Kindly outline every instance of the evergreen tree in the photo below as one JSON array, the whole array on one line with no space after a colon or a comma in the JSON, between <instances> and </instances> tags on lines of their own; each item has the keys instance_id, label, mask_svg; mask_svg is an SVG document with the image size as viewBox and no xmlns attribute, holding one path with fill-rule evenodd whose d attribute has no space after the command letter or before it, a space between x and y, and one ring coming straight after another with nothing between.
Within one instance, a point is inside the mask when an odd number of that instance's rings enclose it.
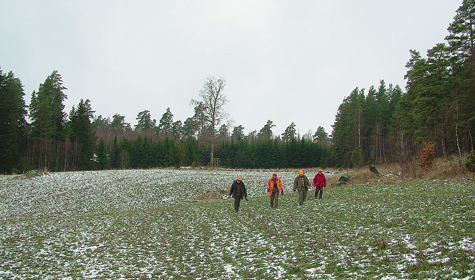
<instances>
[{"instance_id":1,"label":"evergreen tree","mask_svg":"<svg viewBox=\"0 0 475 280\"><path fill-rule=\"evenodd\" d=\"M173 154L172 150L175 149L175 140L170 138L167 138L162 141L163 143L162 148L163 146L164 160L164 167L168 167L172 166L176 164L176 158Z\"/></svg>"},{"instance_id":2,"label":"evergreen tree","mask_svg":"<svg viewBox=\"0 0 475 280\"><path fill-rule=\"evenodd\" d=\"M182 138L183 134L183 126L181 121L179 120L172 123L172 125L171 130L172 136L175 140L179 140Z\"/></svg>"},{"instance_id":3,"label":"evergreen tree","mask_svg":"<svg viewBox=\"0 0 475 280\"><path fill-rule=\"evenodd\" d=\"M104 170L108 168L109 164L108 157L106 149L106 145L104 140L105 139L101 138L98 145L96 149L97 162L97 166L99 170Z\"/></svg>"},{"instance_id":4,"label":"evergreen tree","mask_svg":"<svg viewBox=\"0 0 475 280\"><path fill-rule=\"evenodd\" d=\"M186 166L190 166L196 161L198 161L198 154L197 141L192 137L188 137L184 142L184 147L183 164Z\"/></svg>"},{"instance_id":5,"label":"evergreen tree","mask_svg":"<svg viewBox=\"0 0 475 280\"><path fill-rule=\"evenodd\" d=\"M197 132L198 136L198 138L201 138L203 134L207 129L208 125L207 117L205 113L205 106L204 102L192 100L191 102L194 106L194 112L195 112L192 118L189 123L190 129L191 131L196 132ZM190 134L194 136L194 133Z\"/></svg>"},{"instance_id":6,"label":"evergreen tree","mask_svg":"<svg viewBox=\"0 0 475 280\"><path fill-rule=\"evenodd\" d=\"M133 149L133 143L126 138L122 138L119 145L120 154L119 155L120 168L122 169L131 168L132 166L131 159L131 155L130 155Z\"/></svg>"},{"instance_id":7,"label":"evergreen tree","mask_svg":"<svg viewBox=\"0 0 475 280\"><path fill-rule=\"evenodd\" d=\"M159 122L159 128L160 134L167 138L172 136L172 132L173 120L174 115L171 113L170 108L167 108L165 113L162 116L162 117Z\"/></svg>"},{"instance_id":8,"label":"evergreen tree","mask_svg":"<svg viewBox=\"0 0 475 280\"><path fill-rule=\"evenodd\" d=\"M46 78L45 82L41 84L37 93L33 91L30 104L30 116L32 123L31 138L33 142L38 167L43 168L49 168L55 170L60 170L58 155L61 147L61 143L65 137L65 131L66 115L64 112L64 101L67 97L63 91L67 88L63 84L61 75L55 70L51 75Z\"/></svg>"},{"instance_id":9,"label":"evergreen tree","mask_svg":"<svg viewBox=\"0 0 475 280\"><path fill-rule=\"evenodd\" d=\"M405 79L407 79L407 93L403 97L401 101L406 105L407 110L405 110L407 114L399 114L402 119L401 126L404 134L409 135L414 135L416 138L423 133L420 128L419 122L420 124L419 116L414 112L415 106L415 101L418 96L418 93L423 90L423 82L426 75L425 68L427 63L426 59L422 58L419 52L415 50L410 50L411 58L407 64L406 62L406 68L408 68L407 74L405 75ZM400 112L404 108L399 108Z\"/></svg>"},{"instance_id":10,"label":"evergreen tree","mask_svg":"<svg viewBox=\"0 0 475 280\"><path fill-rule=\"evenodd\" d=\"M259 132L257 135L258 138L261 139L267 140L272 139L273 136L272 127L276 127L275 126L271 120L268 120L266 124Z\"/></svg>"},{"instance_id":11,"label":"evergreen tree","mask_svg":"<svg viewBox=\"0 0 475 280\"><path fill-rule=\"evenodd\" d=\"M137 124L136 126L135 124L135 130L138 131L150 131L154 129L156 125L156 120L151 117L150 111L146 110L143 111L138 113L136 120L138 121Z\"/></svg>"},{"instance_id":12,"label":"evergreen tree","mask_svg":"<svg viewBox=\"0 0 475 280\"><path fill-rule=\"evenodd\" d=\"M219 142L228 141L229 137L229 135L228 126L226 124L222 124L218 131L217 140Z\"/></svg>"},{"instance_id":13,"label":"evergreen tree","mask_svg":"<svg viewBox=\"0 0 475 280\"><path fill-rule=\"evenodd\" d=\"M110 128L111 126L111 122L110 118L105 118L101 116L103 115L98 115L100 116L95 116L92 122L92 127L94 130L98 130L101 127L105 127Z\"/></svg>"},{"instance_id":14,"label":"evergreen tree","mask_svg":"<svg viewBox=\"0 0 475 280\"><path fill-rule=\"evenodd\" d=\"M371 86L366 97L365 101L363 105L363 118L364 120L362 132L362 146L366 147L364 157L368 159L370 162L374 163L378 153L379 144L380 138L380 134L382 123L379 117L381 110L378 109L378 103L377 92L373 86ZM363 152L362 148L360 152Z\"/></svg>"},{"instance_id":15,"label":"evergreen tree","mask_svg":"<svg viewBox=\"0 0 475 280\"><path fill-rule=\"evenodd\" d=\"M320 145L322 145L328 148L330 147L330 139L324 128L325 127L319 126L316 131L312 138L313 138L313 141Z\"/></svg>"},{"instance_id":16,"label":"evergreen tree","mask_svg":"<svg viewBox=\"0 0 475 280\"><path fill-rule=\"evenodd\" d=\"M120 152L121 152L119 144L117 135L115 135L113 141L111 151L111 164L110 162L111 168L117 169L120 168Z\"/></svg>"},{"instance_id":17,"label":"evergreen tree","mask_svg":"<svg viewBox=\"0 0 475 280\"><path fill-rule=\"evenodd\" d=\"M94 132L95 130L95 134L99 140L100 139L103 138L106 143L111 142L111 138L113 134L111 127L111 120L108 116L108 118L101 117L103 116L101 115L97 116L94 116L93 120L92 121L92 128Z\"/></svg>"},{"instance_id":18,"label":"evergreen tree","mask_svg":"<svg viewBox=\"0 0 475 280\"><path fill-rule=\"evenodd\" d=\"M232 162L233 151L232 148L232 142L228 141L222 141L217 147L215 153L216 157L220 159L220 166L224 166L227 167L231 166Z\"/></svg>"},{"instance_id":19,"label":"evergreen tree","mask_svg":"<svg viewBox=\"0 0 475 280\"><path fill-rule=\"evenodd\" d=\"M141 144L141 147L137 147L140 149L141 161L140 169L141 168L148 168L155 167L157 166L157 162L156 157L154 153L154 149L155 143L154 143L152 138L145 135Z\"/></svg>"},{"instance_id":20,"label":"evergreen tree","mask_svg":"<svg viewBox=\"0 0 475 280\"><path fill-rule=\"evenodd\" d=\"M428 51L428 59L421 58L417 52L413 52L411 60L407 65L409 69L406 76L408 80L408 88L407 97L410 103L412 123L408 123L406 127L416 127L415 134L418 143L421 144L427 141L440 143L443 151L443 154L447 156L446 134L447 120L447 114L446 110L447 106L450 102L449 75L449 62L447 55L447 49L444 44L439 44Z\"/></svg>"},{"instance_id":21,"label":"evergreen tree","mask_svg":"<svg viewBox=\"0 0 475 280\"><path fill-rule=\"evenodd\" d=\"M257 131L255 130L254 130L250 132L247 137L249 141L254 141L258 139L258 135L259 135Z\"/></svg>"},{"instance_id":22,"label":"evergreen tree","mask_svg":"<svg viewBox=\"0 0 475 280\"><path fill-rule=\"evenodd\" d=\"M338 110L333 128L333 135L332 156L335 160L335 165L340 166L349 167L351 164L351 152L357 147L362 146L362 136L364 120L363 111L363 106L365 101L364 90L360 90L356 87L350 95L344 99Z\"/></svg>"},{"instance_id":23,"label":"evergreen tree","mask_svg":"<svg viewBox=\"0 0 475 280\"><path fill-rule=\"evenodd\" d=\"M472 101L475 99L475 6L475 0L464 0L461 5L457 10L453 21L448 27L449 35L445 38L448 42L451 55L450 61L453 68L452 82L451 86L453 97L452 105L450 109L454 114L454 124L455 144L461 157L463 150L468 151L475 149L473 134L475 130L475 102Z\"/></svg>"},{"instance_id":24,"label":"evergreen tree","mask_svg":"<svg viewBox=\"0 0 475 280\"><path fill-rule=\"evenodd\" d=\"M448 29L449 35L445 38L449 43L452 49L451 51L454 55L454 58L460 62L460 63L464 63L474 56L475 52L475 0L463 0L462 5L457 9L456 14L454 21L450 24Z\"/></svg>"},{"instance_id":25,"label":"evergreen tree","mask_svg":"<svg viewBox=\"0 0 475 280\"><path fill-rule=\"evenodd\" d=\"M298 144L296 140L294 139L292 140L284 143L284 151L286 158L287 166L293 168L301 168L305 166L302 162L301 154L297 145Z\"/></svg>"},{"instance_id":26,"label":"evergreen tree","mask_svg":"<svg viewBox=\"0 0 475 280\"><path fill-rule=\"evenodd\" d=\"M282 134L282 140L285 142L292 140L294 140L296 137L296 126L294 122L292 122L285 130Z\"/></svg>"},{"instance_id":27,"label":"evergreen tree","mask_svg":"<svg viewBox=\"0 0 475 280\"><path fill-rule=\"evenodd\" d=\"M233 128L232 136L231 137L234 142L237 141L243 140L245 136L244 133L244 127L241 125L240 125Z\"/></svg>"},{"instance_id":28,"label":"evergreen tree","mask_svg":"<svg viewBox=\"0 0 475 280\"><path fill-rule=\"evenodd\" d=\"M195 136L198 130L198 125L196 121L191 117L192 118L187 118L183 124L182 130L183 134L183 137L187 138L188 137Z\"/></svg>"},{"instance_id":29,"label":"evergreen tree","mask_svg":"<svg viewBox=\"0 0 475 280\"><path fill-rule=\"evenodd\" d=\"M144 166L143 147L143 138L141 134L139 134L132 142L132 144L129 151L130 159L130 164L132 168L141 168Z\"/></svg>"},{"instance_id":30,"label":"evergreen tree","mask_svg":"<svg viewBox=\"0 0 475 280\"><path fill-rule=\"evenodd\" d=\"M88 98L85 102L82 98L77 108L73 107L71 111L69 124L71 131L70 139L73 144L74 160L74 166L80 170L88 170L92 169L92 161L94 154L96 138L95 137L95 132L92 127L93 112Z\"/></svg>"},{"instance_id":31,"label":"evergreen tree","mask_svg":"<svg viewBox=\"0 0 475 280\"><path fill-rule=\"evenodd\" d=\"M26 133L26 106L23 98L24 96L23 86L21 82L18 78L15 78L13 73L4 74L0 68L0 146L2 147L0 150L0 173L9 173L18 167L20 157L23 149L25 149Z\"/></svg>"},{"instance_id":32,"label":"evergreen tree","mask_svg":"<svg viewBox=\"0 0 475 280\"><path fill-rule=\"evenodd\" d=\"M111 128L113 132L117 133L118 132L126 133L127 132L131 132L132 130L130 123L125 122L125 116L123 116L119 114L114 114L112 118L111 124Z\"/></svg>"},{"instance_id":33,"label":"evergreen tree","mask_svg":"<svg viewBox=\"0 0 475 280\"><path fill-rule=\"evenodd\" d=\"M169 155L170 159L173 163L173 165L175 168L179 168L181 167L184 156L184 152L183 148L179 143L178 141L174 140L173 140L172 144L169 150Z\"/></svg>"}]
</instances>

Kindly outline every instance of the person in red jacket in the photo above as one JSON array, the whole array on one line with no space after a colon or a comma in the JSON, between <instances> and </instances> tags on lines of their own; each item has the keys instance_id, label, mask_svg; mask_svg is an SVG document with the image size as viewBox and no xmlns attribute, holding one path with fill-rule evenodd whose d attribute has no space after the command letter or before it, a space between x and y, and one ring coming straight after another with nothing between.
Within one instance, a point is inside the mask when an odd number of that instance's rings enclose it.
<instances>
[{"instance_id":1,"label":"person in red jacket","mask_svg":"<svg viewBox=\"0 0 475 280\"><path fill-rule=\"evenodd\" d=\"M271 208L277 208L278 206L278 200L279 194L283 196L283 185L281 179L278 177L276 172L274 172L272 177L268 180L267 187L267 192L269 193L270 197L270 204Z\"/></svg>"},{"instance_id":2,"label":"person in red jacket","mask_svg":"<svg viewBox=\"0 0 475 280\"><path fill-rule=\"evenodd\" d=\"M315 197L316 199L318 195L319 200L320 199L322 199L323 187L326 187L326 180L325 176L322 171L322 169L320 169L318 173L315 176L313 180L313 186L315 186Z\"/></svg>"}]
</instances>

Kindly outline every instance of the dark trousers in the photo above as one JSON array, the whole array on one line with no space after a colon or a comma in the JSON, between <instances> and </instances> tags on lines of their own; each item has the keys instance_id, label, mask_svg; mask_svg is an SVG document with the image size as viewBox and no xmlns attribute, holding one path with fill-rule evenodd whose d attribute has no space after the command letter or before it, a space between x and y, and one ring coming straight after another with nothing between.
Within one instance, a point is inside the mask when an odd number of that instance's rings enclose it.
<instances>
[{"instance_id":1,"label":"dark trousers","mask_svg":"<svg viewBox=\"0 0 475 280\"><path fill-rule=\"evenodd\" d=\"M240 203L242 199L241 197L235 197L234 206L235 212L238 212L239 211Z\"/></svg>"},{"instance_id":2,"label":"dark trousers","mask_svg":"<svg viewBox=\"0 0 475 280\"><path fill-rule=\"evenodd\" d=\"M270 206L271 208L275 207L276 208L278 207L278 203L279 193L277 192L273 192L270 197Z\"/></svg>"},{"instance_id":3,"label":"dark trousers","mask_svg":"<svg viewBox=\"0 0 475 280\"><path fill-rule=\"evenodd\" d=\"M317 198L317 195L319 199L322 199L323 187L316 187L315 192L315 198Z\"/></svg>"},{"instance_id":4,"label":"dark trousers","mask_svg":"<svg viewBox=\"0 0 475 280\"><path fill-rule=\"evenodd\" d=\"M305 200L307 196L307 191L308 191L306 187L302 187L298 190L299 194L299 205L303 205L303 203Z\"/></svg>"}]
</instances>

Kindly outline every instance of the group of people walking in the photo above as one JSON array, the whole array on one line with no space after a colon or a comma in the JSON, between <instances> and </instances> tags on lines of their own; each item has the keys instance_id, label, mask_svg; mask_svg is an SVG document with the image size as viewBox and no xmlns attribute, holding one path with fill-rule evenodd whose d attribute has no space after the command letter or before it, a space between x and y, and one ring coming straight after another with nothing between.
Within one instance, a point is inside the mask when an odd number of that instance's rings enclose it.
<instances>
[{"instance_id":1,"label":"group of people walking","mask_svg":"<svg viewBox=\"0 0 475 280\"><path fill-rule=\"evenodd\" d=\"M270 196L270 208L278 208L279 195L283 195L284 189L281 179L278 177L276 172L274 172L272 177L267 181L267 191ZM303 170L300 170L298 176L294 179L293 192L298 191L299 197L299 205L302 205L306 198L311 184ZM239 212L240 203L242 199L247 199L247 191L244 183L239 176L232 184L229 195L234 198L234 208L235 212ZM321 199L323 194L323 188L326 187L326 178L321 168L313 179L312 186L315 186L315 198Z\"/></svg>"}]
</instances>

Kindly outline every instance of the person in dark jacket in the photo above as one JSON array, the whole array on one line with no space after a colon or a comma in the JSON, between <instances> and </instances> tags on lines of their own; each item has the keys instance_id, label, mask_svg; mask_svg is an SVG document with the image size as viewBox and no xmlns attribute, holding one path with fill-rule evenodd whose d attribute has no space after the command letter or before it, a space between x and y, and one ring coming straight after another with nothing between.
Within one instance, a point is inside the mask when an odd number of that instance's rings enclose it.
<instances>
[{"instance_id":1,"label":"person in dark jacket","mask_svg":"<svg viewBox=\"0 0 475 280\"><path fill-rule=\"evenodd\" d=\"M313 186L315 186L315 198L323 199L322 198L323 188L326 187L326 180L325 176L322 171L322 169L320 169L318 173L315 176L313 180Z\"/></svg>"},{"instance_id":2,"label":"person in dark jacket","mask_svg":"<svg viewBox=\"0 0 475 280\"><path fill-rule=\"evenodd\" d=\"M241 200L244 198L247 200L247 193L246 188L244 183L239 176L233 183L230 190L229 196L231 196L235 199L234 204L235 213L236 212L240 211L239 210Z\"/></svg>"}]
</instances>

